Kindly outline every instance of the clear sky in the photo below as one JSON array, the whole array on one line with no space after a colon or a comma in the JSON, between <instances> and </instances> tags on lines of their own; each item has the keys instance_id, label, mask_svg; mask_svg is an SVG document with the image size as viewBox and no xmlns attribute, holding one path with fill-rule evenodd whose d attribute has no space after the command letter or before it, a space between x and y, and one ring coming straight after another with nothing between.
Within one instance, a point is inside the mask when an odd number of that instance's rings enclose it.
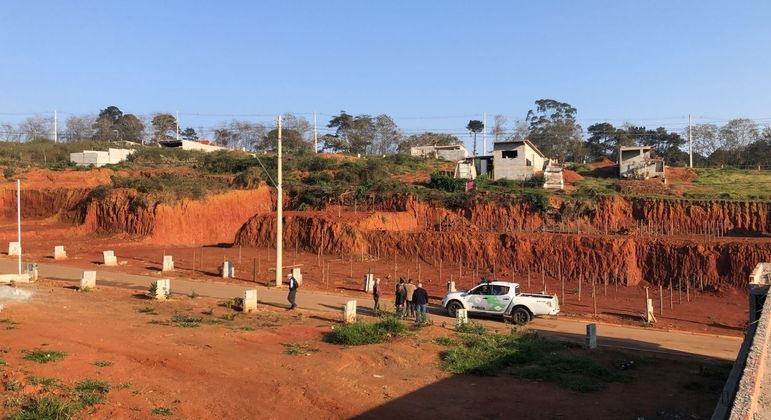
<instances>
[{"instance_id":1,"label":"clear sky","mask_svg":"<svg viewBox=\"0 0 771 420\"><path fill-rule=\"evenodd\" d=\"M211 125L247 114L267 115L246 118L266 120L275 113L319 113L320 124L342 109L354 114L390 114L408 132L423 129L462 132L469 119L503 113L509 120L522 119L539 97L563 100L577 107L579 122L585 127L596 121L628 122L679 129L686 123L689 112L703 121L723 121L740 115L771 124L771 2L767 1L400 1L118 1L64 1L3 0L0 7L0 121L18 119L24 114L56 109L66 113L94 113L111 104L133 114L180 111L182 126Z\"/></svg>"}]
</instances>

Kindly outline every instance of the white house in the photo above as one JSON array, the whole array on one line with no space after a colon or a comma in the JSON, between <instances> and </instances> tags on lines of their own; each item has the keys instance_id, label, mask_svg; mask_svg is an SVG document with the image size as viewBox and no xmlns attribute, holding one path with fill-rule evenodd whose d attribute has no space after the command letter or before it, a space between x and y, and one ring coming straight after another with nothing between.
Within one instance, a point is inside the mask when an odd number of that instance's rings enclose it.
<instances>
[{"instance_id":1,"label":"white house","mask_svg":"<svg viewBox=\"0 0 771 420\"><path fill-rule=\"evenodd\" d=\"M410 152L411 156L425 157L429 158L440 159L457 162L468 157L468 150L461 144L456 145L435 145L411 147Z\"/></svg>"},{"instance_id":2,"label":"white house","mask_svg":"<svg viewBox=\"0 0 771 420\"><path fill-rule=\"evenodd\" d=\"M196 150L206 152L211 152L221 150L229 150L223 147L210 144L209 141L201 140L203 141L181 140L166 140L158 142L162 147L176 148L180 148L184 150Z\"/></svg>"},{"instance_id":3,"label":"white house","mask_svg":"<svg viewBox=\"0 0 771 420\"><path fill-rule=\"evenodd\" d=\"M526 180L531 178L539 172L544 171L547 160L537 147L528 140L512 140L493 143L493 180L503 179L520 180Z\"/></svg>"},{"instance_id":4,"label":"white house","mask_svg":"<svg viewBox=\"0 0 771 420\"><path fill-rule=\"evenodd\" d=\"M619 174L620 178L638 179L647 179L657 177L664 179L664 159L652 157L652 146L630 147L621 146L619 150Z\"/></svg>"}]
</instances>

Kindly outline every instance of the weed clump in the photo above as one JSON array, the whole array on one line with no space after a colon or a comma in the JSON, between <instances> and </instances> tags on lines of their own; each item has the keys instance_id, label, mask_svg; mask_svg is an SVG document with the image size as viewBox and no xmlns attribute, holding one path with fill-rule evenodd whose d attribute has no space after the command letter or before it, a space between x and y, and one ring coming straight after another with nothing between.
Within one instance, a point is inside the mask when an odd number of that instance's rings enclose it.
<instances>
[{"instance_id":1,"label":"weed clump","mask_svg":"<svg viewBox=\"0 0 771 420\"><path fill-rule=\"evenodd\" d=\"M392 338L405 334L408 329L404 323L395 318L387 318L375 323L359 322L344 325L336 328L325 335L324 340L331 343L346 345L361 345L382 343L387 341Z\"/></svg>"},{"instance_id":2,"label":"weed clump","mask_svg":"<svg viewBox=\"0 0 771 420\"><path fill-rule=\"evenodd\" d=\"M32 361L43 364L51 362L55 362L63 359L67 354L66 352L58 351L46 351L39 349L35 350L29 351L23 351L27 354L22 358L25 360Z\"/></svg>"},{"instance_id":3,"label":"weed clump","mask_svg":"<svg viewBox=\"0 0 771 420\"><path fill-rule=\"evenodd\" d=\"M512 334L470 333L461 333L460 344L456 347L440 353L442 368L453 373L483 375L509 374L521 378L552 383L579 392L591 392L603 389L608 383L625 380L623 376L609 369L590 358L570 351L577 345L543 338L536 333L512 331Z\"/></svg>"}]
</instances>

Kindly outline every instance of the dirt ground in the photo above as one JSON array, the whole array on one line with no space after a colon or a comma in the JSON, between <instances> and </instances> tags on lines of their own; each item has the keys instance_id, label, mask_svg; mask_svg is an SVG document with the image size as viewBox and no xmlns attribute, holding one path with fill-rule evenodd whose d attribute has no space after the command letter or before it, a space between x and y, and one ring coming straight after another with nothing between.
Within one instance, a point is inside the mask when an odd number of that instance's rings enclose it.
<instances>
[{"instance_id":1,"label":"dirt ground","mask_svg":"<svg viewBox=\"0 0 771 420\"><path fill-rule=\"evenodd\" d=\"M580 418L603 419L643 418L708 418L713 408L723 381L699 374L715 362L600 350L593 357L610 367L634 360L630 382L610 384L607 389L593 393L578 393L550 384L515 379L507 376L485 377L447 374L439 366L439 353L445 348L431 342L434 337L454 335L452 330L438 326L424 327L390 343L346 348L321 341L324 334L339 324L334 314L302 310L295 313L261 305L257 313L241 315L214 299L181 297L165 302L150 301L134 291L101 287L88 293L75 292L69 284L45 279L29 287L35 293L28 302L6 304L0 319L12 320L0 324L0 376L4 386L0 416L12 414L23 398L47 393L43 386L30 384L30 376L53 378L67 388L84 379L104 380L112 386L106 401L80 413L89 418L153 418L152 411L167 407L174 418L392 418L421 412L444 418ZM40 364L23 359L25 350L65 351L67 355L62 361ZM204 318L199 328L182 328L162 324L177 314ZM300 355L288 355L285 344L306 343L312 350ZM96 361L111 362L111 366L95 366ZM56 385L50 392L63 392Z\"/></svg>"},{"instance_id":2,"label":"dirt ground","mask_svg":"<svg viewBox=\"0 0 771 420\"><path fill-rule=\"evenodd\" d=\"M164 254L173 256L176 270L163 275L172 278L191 278L204 281L218 279L218 270L224 260L233 261L236 267L236 282L252 282L266 283L275 279L275 250L268 248L243 248L227 246L173 247L158 246L147 240L137 241L127 237L80 234L76 228L53 220L40 220L24 223L24 261L52 262L53 244L66 244L68 259L60 263L91 269L112 270L136 274L158 274ZM284 265L298 265L303 270L304 289L330 291L353 296L364 296L361 290L363 275L371 270L380 280L387 297L400 277L422 282L436 304L446 293L448 280L454 281L458 290L470 288L483 276L493 278L493 273L450 264L434 265L431 261L386 257L343 257L322 255L287 248L284 255ZM719 293L703 293L683 287L683 292L663 290L663 297L657 288L649 288L648 293L653 300L657 319L656 328L741 336L748 318L748 311L745 292L723 287ZM581 318L595 318L591 284L582 283L579 297L579 286L575 278L567 281L563 300L562 286L557 279L547 276L543 280L540 272L525 273L499 268L494 278L518 281L525 292L545 291L559 295L561 302L561 316ZM645 287L628 287L613 285L595 284L597 319L603 322L641 326L645 305ZM15 240L15 223L0 221L0 243ZM100 265L103 250L114 250L121 264L117 267L104 267ZM321 260L326 271L322 270Z\"/></svg>"}]
</instances>

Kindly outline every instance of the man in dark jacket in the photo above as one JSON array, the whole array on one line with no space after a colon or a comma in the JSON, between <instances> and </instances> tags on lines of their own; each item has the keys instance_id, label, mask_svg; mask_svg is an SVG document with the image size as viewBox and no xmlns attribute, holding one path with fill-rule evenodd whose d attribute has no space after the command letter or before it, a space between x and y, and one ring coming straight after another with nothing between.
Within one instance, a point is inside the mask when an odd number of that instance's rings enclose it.
<instances>
[{"instance_id":1,"label":"man in dark jacket","mask_svg":"<svg viewBox=\"0 0 771 420\"><path fill-rule=\"evenodd\" d=\"M427 321L427 314L428 294L426 290L422 287L422 283L419 283L417 287L413 293L412 299L412 303L415 308L416 323L424 322Z\"/></svg>"},{"instance_id":2,"label":"man in dark jacket","mask_svg":"<svg viewBox=\"0 0 771 420\"><path fill-rule=\"evenodd\" d=\"M396 286L395 293L395 302L397 314L402 314L403 310L403 306L406 298L406 291L404 288L404 280L400 276L399 282Z\"/></svg>"},{"instance_id":3,"label":"man in dark jacket","mask_svg":"<svg viewBox=\"0 0 771 420\"><path fill-rule=\"evenodd\" d=\"M289 288L288 300L292 306L287 310L294 310L296 307L296 300L295 302L297 289L299 286L298 281L294 278L292 274L289 274L288 286Z\"/></svg>"},{"instance_id":4,"label":"man in dark jacket","mask_svg":"<svg viewBox=\"0 0 771 420\"><path fill-rule=\"evenodd\" d=\"M377 278L373 287L373 296L374 302L373 311L377 314L379 311L380 286L380 278Z\"/></svg>"}]
</instances>

